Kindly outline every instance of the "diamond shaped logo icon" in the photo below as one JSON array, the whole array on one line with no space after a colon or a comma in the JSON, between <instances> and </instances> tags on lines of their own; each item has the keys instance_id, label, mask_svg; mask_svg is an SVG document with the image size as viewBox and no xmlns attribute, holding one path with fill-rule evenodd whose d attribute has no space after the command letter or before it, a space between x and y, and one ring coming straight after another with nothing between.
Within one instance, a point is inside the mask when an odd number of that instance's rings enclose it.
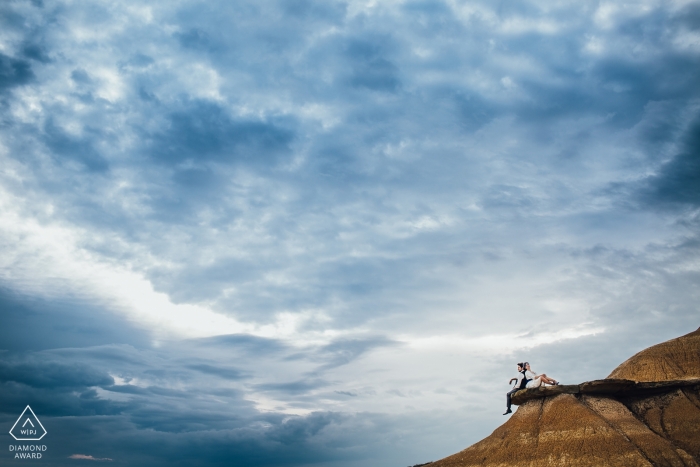
<instances>
[{"instance_id":1,"label":"diamond shaped logo icon","mask_svg":"<svg viewBox=\"0 0 700 467\"><path fill-rule=\"evenodd\" d=\"M47 432L29 405L24 410L11 429L9 433L18 441L37 441L42 439L47 433Z\"/></svg>"}]
</instances>

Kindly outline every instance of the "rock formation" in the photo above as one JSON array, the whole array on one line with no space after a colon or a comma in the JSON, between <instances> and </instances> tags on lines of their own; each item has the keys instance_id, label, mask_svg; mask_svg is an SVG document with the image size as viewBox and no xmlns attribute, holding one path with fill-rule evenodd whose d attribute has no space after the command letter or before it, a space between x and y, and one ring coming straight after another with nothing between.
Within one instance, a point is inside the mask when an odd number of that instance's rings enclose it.
<instances>
[{"instance_id":1,"label":"rock formation","mask_svg":"<svg viewBox=\"0 0 700 467\"><path fill-rule=\"evenodd\" d=\"M678 338L653 346L638 353L617 367L607 378L626 379L646 382L700 378L700 329Z\"/></svg>"},{"instance_id":2,"label":"rock formation","mask_svg":"<svg viewBox=\"0 0 700 467\"><path fill-rule=\"evenodd\" d=\"M636 466L689 466L700 467L700 329L694 332L649 348L633 356L613 371L607 379L574 385L522 390L515 394L512 402L520 406L510 419L485 439L458 453L433 463L428 467L511 466L541 467L546 466Z\"/></svg>"}]
</instances>

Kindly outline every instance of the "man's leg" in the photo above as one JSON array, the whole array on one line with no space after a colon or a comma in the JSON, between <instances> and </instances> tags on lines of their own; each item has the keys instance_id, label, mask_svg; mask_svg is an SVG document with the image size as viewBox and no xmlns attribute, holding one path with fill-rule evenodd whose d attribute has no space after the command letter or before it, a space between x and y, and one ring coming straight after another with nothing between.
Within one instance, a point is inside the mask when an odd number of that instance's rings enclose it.
<instances>
[{"instance_id":1,"label":"man's leg","mask_svg":"<svg viewBox=\"0 0 700 467\"><path fill-rule=\"evenodd\" d=\"M503 414L505 415L509 413L512 413L511 407L512 403L511 401L512 397L513 394L519 390L519 388L514 388L514 389L508 392L507 395L507 411Z\"/></svg>"}]
</instances>

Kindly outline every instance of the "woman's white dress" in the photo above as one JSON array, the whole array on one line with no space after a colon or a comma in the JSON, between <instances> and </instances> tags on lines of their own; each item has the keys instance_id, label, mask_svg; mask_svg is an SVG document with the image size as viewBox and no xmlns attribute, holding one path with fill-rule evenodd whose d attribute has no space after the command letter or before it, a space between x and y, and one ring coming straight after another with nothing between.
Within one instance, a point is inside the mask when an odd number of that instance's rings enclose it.
<instances>
[{"instance_id":1,"label":"woman's white dress","mask_svg":"<svg viewBox=\"0 0 700 467\"><path fill-rule=\"evenodd\" d=\"M525 373L525 377L531 381L527 382L526 388L536 388L541 386L542 384L542 380L540 376L534 372L530 371L526 371Z\"/></svg>"}]
</instances>

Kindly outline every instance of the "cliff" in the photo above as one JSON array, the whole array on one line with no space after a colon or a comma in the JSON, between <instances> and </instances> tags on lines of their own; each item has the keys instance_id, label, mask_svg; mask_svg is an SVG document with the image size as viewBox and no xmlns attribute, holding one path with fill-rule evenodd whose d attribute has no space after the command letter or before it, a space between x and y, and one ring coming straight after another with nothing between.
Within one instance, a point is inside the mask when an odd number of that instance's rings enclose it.
<instances>
[{"instance_id":1,"label":"cliff","mask_svg":"<svg viewBox=\"0 0 700 467\"><path fill-rule=\"evenodd\" d=\"M515 394L513 401L520 406L510 419L485 439L456 454L429 464L430 467L505 466L541 467L546 466L700 466L700 329L690 334L656 345L636 354L618 367L605 379L573 385L524 390Z\"/></svg>"}]
</instances>

